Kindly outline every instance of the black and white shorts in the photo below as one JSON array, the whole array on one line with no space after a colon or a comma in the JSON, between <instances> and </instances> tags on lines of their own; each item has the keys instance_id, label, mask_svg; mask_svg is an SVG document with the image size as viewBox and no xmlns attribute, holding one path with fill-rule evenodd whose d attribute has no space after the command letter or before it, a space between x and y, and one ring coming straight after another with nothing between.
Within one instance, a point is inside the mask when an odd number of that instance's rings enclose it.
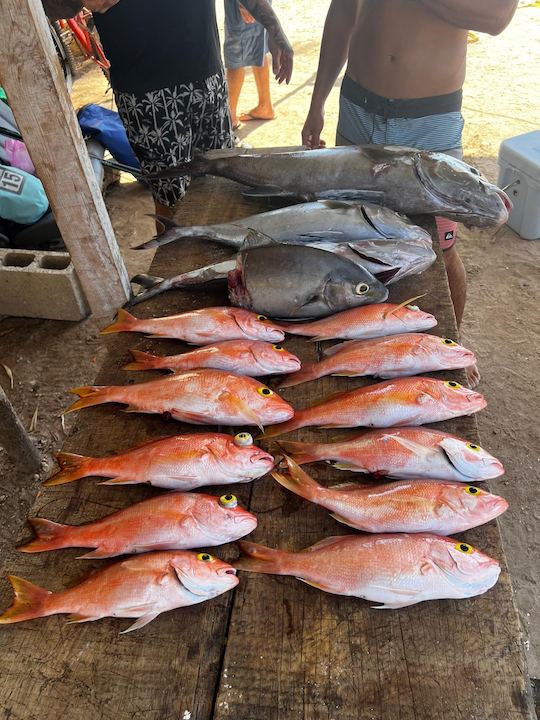
<instances>
[{"instance_id":1,"label":"black and white shorts","mask_svg":"<svg viewBox=\"0 0 540 720\"><path fill-rule=\"evenodd\" d=\"M129 141L140 162L143 173L153 173L170 168L190 159L195 151L204 151L213 149L232 148L234 139L229 110L227 88L223 73L219 72L203 80L179 84L175 86L138 95L131 93L116 92L115 96L119 114L126 129ZM190 177L180 177L148 181L155 201L166 206L173 206L184 196Z\"/></svg>"}]
</instances>

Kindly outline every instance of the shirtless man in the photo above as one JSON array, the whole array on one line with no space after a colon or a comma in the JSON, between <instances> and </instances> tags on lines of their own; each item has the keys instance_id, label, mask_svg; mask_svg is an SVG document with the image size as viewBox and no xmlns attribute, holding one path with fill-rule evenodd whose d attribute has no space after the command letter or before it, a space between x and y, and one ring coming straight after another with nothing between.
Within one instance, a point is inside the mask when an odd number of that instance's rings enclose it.
<instances>
[{"instance_id":1,"label":"shirtless man","mask_svg":"<svg viewBox=\"0 0 540 720\"><path fill-rule=\"evenodd\" d=\"M324 104L345 62L346 72L342 85L336 144L365 144L376 143L408 146L445 152L462 158L461 136L463 125L461 110L462 88L465 78L468 29L496 35L502 32L512 19L519 0L370 0L332 0L324 28L318 71L309 112L302 133L302 143L313 148L324 145L320 138L324 123ZM436 219L458 325L462 319L466 296L466 272L455 246L456 224L441 218Z\"/></svg>"}]
</instances>

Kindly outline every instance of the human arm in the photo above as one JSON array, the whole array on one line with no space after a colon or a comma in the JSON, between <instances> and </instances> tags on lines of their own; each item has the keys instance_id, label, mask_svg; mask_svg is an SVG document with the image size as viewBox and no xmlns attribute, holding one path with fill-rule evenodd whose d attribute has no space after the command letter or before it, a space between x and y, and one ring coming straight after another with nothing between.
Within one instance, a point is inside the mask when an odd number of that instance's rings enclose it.
<instances>
[{"instance_id":1,"label":"human arm","mask_svg":"<svg viewBox=\"0 0 540 720\"><path fill-rule=\"evenodd\" d=\"M326 100L339 74L348 59L350 42L362 0L332 0L325 23L321 45L318 69L309 111L302 132L302 142L309 147L316 148L325 144L319 139L324 125L324 108Z\"/></svg>"},{"instance_id":2,"label":"human arm","mask_svg":"<svg viewBox=\"0 0 540 720\"><path fill-rule=\"evenodd\" d=\"M70 18L76 15L85 7L93 12L105 13L111 7L117 4L118 0L87 0L83 3L78 0L42 0L44 9L48 17L52 20Z\"/></svg>"},{"instance_id":3,"label":"human arm","mask_svg":"<svg viewBox=\"0 0 540 720\"><path fill-rule=\"evenodd\" d=\"M293 50L285 34L277 17L270 4L265 0L241 0L241 3L253 17L258 22L268 31L268 47L272 57L272 67L276 80L280 83L284 81L288 84L292 75L293 63Z\"/></svg>"},{"instance_id":4,"label":"human arm","mask_svg":"<svg viewBox=\"0 0 540 720\"><path fill-rule=\"evenodd\" d=\"M468 0L419 0L421 4L428 8L436 15L448 23L463 29L483 32L493 35L498 35L508 26L514 14L518 4L518 0L476 0L472 2Z\"/></svg>"}]
</instances>

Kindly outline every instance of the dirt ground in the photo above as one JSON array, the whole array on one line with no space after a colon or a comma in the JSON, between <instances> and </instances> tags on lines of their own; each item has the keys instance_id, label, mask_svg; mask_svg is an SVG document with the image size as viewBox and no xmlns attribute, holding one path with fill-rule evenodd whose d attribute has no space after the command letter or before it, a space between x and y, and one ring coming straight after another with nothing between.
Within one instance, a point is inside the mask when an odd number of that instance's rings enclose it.
<instances>
[{"instance_id":1,"label":"dirt ground","mask_svg":"<svg viewBox=\"0 0 540 720\"><path fill-rule=\"evenodd\" d=\"M478 417L483 445L503 461L508 473L492 487L510 500L510 508L500 521L517 603L523 624L531 677L540 677L540 639L539 542L536 524L540 518L537 487L540 452L539 420L540 330L538 303L540 296L540 241L523 241L507 227L494 239L480 232L461 232L459 245L469 276L468 302L462 329L463 341L478 354L482 376L481 390L488 397L488 408ZM44 473L52 464L51 453L59 449L72 421L67 415L64 430L59 414L71 402L66 388L92 383L105 351L96 334L101 323L91 319L78 324L24 319L0 318L0 361L13 370L14 388L0 366L1 383L27 428L37 407L37 430L32 434L44 455ZM537 71L540 54L540 7L520 7L510 28L497 38L481 35L469 47L469 70L465 89L464 114L466 122L464 140L466 158L496 182L498 146L503 139L539 128L540 96ZM291 4L275 0L274 4L296 50L296 62L292 85L272 88L277 116L273 122L245 124L237 133L243 141L258 147L298 144L313 85L327 3L311 3L304 0ZM123 176L120 184L112 188L105 199L131 276L148 268L153 253L129 250L153 234L152 205L150 195L128 176ZM38 486L38 479L22 478L0 449L0 550L16 540ZM73 86L73 106L95 101L110 106L113 99L99 70L90 66ZM332 145L337 119L338 83L328 99L324 137ZM242 112L256 105L253 81L248 77L239 108Z\"/></svg>"}]
</instances>

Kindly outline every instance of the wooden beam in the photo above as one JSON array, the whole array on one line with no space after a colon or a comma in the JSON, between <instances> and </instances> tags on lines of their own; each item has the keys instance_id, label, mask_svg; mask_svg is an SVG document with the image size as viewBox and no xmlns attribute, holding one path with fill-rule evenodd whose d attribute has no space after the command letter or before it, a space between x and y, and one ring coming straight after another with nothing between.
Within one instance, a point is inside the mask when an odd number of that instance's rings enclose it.
<instances>
[{"instance_id":1,"label":"wooden beam","mask_svg":"<svg viewBox=\"0 0 540 720\"><path fill-rule=\"evenodd\" d=\"M2 0L0 15L0 79L39 177L43 183L63 239L71 257L92 312L97 316L111 315L129 296L129 280L103 199L95 177L57 58L44 12L39 0Z\"/></svg>"},{"instance_id":2,"label":"wooden beam","mask_svg":"<svg viewBox=\"0 0 540 720\"><path fill-rule=\"evenodd\" d=\"M41 463L41 458L39 453L14 410L2 387L0 387L0 447L4 448L10 458L16 465L29 473L36 473Z\"/></svg>"}]
</instances>

